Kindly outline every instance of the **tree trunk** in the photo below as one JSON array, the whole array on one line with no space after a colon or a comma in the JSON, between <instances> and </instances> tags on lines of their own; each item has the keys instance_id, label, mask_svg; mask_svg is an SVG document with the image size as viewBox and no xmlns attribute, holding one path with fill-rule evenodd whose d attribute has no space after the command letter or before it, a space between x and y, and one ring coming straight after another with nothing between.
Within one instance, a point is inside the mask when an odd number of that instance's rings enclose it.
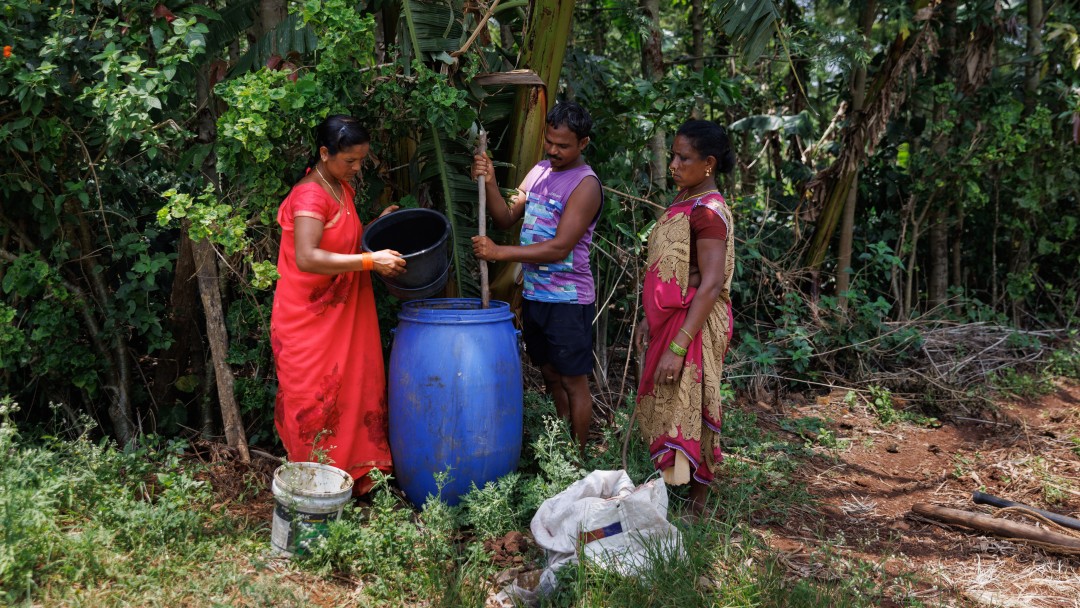
<instances>
[{"instance_id":1,"label":"tree trunk","mask_svg":"<svg viewBox=\"0 0 1080 608\"><path fill-rule=\"evenodd\" d=\"M824 261L844 207L853 181L853 172L873 150L884 131L889 116L901 105L907 93L900 85L902 77L906 76L911 66L917 65L927 50L926 25L911 36L901 32L892 43L882 64L866 94L864 113L844 129L840 144L840 153L832 165L820 172L807 184L812 212L816 217L813 236L804 256L805 264L811 268L819 268Z\"/></svg>"},{"instance_id":2,"label":"tree trunk","mask_svg":"<svg viewBox=\"0 0 1080 608\"><path fill-rule=\"evenodd\" d=\"M1024 90L1024 100L1025 116L1029 116L1034 110L1036 106L1042 63L1042 48L1041 31L1044 18L1043 0L1028 0L1027 7L1028 32L1026 54L1029 61L1025 69ZM1031 238L1033 219L1032 214L1021 207L1018 211L1019 226L1013 229L1012 241L1017 244L1012 256L1011 265L1011 275L1026 275L1032 259L1031 250ZM1010 303L1013 323L1019 326L1026 307L1022 299L1013 297ZM1008 295L1007 287L1003 295Z\"/></svg>"},{"instance_id":3,"label":"tree trunk","mask_svg":"<svg viewBox=\"0 0 1080 608\"><path fill-rule=\"evenodd\" d=\"M962 264L962 237L965 214L963 205L958 203L956 206L955 221L951 233L950 241L951 247L950 251L951 257L949 266L950 272L950 282L953 286L963 290L964 284L964 274Z\"/></svg>"},{"instance_id":4,"label":"tree trunk","mask_svg":"<svg viewBox=\"0 0 1080 608\"><path fill-rule=\"evenodd\" d=\"M842 218L838 249L837 276L837 292L840 308L847 309L847 293L850 288L850 272L852 256L854 223L858 196L859 168L855 167L852 184L847 196ZM851 115L856 121L861 117L865 101L866 69L865 65L860 65L856 70L852 81L851 94L852 98ZM859 21L864 50L868 50L872 29L876 16L876 0L868 0L861 9Z\"/></svg>"},{"instance_id":5,"label":"tree trunk","mask_svg":"<svg viewBox=\"0 0 1080 608\"><path fill-rule=\"evenodd\" d=\"M947 301L948 279L948 227L947 223L949 206L947 202L943 202L932 209L928 237L929 253L928 300L927 304L930 309L943 305Z\"/></svg>"},{"instance_id":6,"label":"tree trunk","mask_svg":"<svg viewBox=\"0 0 1080 608\"><path fill-rule=\"evenodd\" d=\"M704 19L703 0L692 0L690 13L691 41L691 55L692 59L691 66L692 71L700 78L704 71ZM702 93L695 96L695 102L690 116L694 119L703 119L705 97Z\"/></svg>"},{"instance_id":7,"label":"tree trunk","mask_svg":"<svg viewBox=\"0 0 1080 608\"><path fill-rule=\"evenodd\" d=\"M172 344L158 360L155 368L152 395L158 408L170 406L183 398L176 386L177 379L189 372L196 358L201 359L202 338L195 313L199 301L197 281L193 280L195 273L192 242L184 229L179 242L169 304L169 311L166 321L166 327L173 339Z\"/></svg>"},{"instance_id":8,"label":"tree trunk","mask_svg":"<svg viewBox=\"0 0 1080 608\"><path fill-rule=\"evenodd\" d=\"M1040 82L1043 47L1041 37L1041 32L1044 19L1044 9L1043 0L1027 0L1027 18L1028 26L1026 51L1028 62L1025 67L1024 96L1025 113L1029 115L1034 108L1037 100L1037 92Z\"/></svg>"},{"instance_id":9,"label":"tree trunk","mask_svg":"<svg viewBox=\"0 0 1080 608\"><path fill-rule=\"evenodd\" d=\"M228 349L228 337L225 321L216 255L213 245L206 238L193 243L193 256L201 301L203 306L223 426L228 445L237 449L242 462L250 461L244 425L234 393L234 377L227 361ZM199 70L196 84L198 141L207 145L216 139L216 118L212 110L208 70L208 66ZM216 169L216 156L212 150L203 161L202 174L220 191L220 186Z\"/></svg>"},{"instance_id":10,"label":"tree trunk","mask_svg":"<svg viewBox=\"0 0 1080 608\"><path fill-rule=\"evenodd\" d=\"M227 361L228 349L228 338L221 295L218 284L216 253L212 244L206 238L194 243L194 254L201 299L207 323L207 336L210 346L224 431L228 445L237 448L243 462L250 461L244 427L234 392L234 376Z\"/></svg>"},{"instance_id":11,"label":"tree trunk","mask_svg":"<svg viewBox=\"0 0 1080 608\"><path fill-rule=\"evenodd\" d=\"M124 445L132 441L141 430L135 422L132 398L132 365L125 332L117 331L111 335L100 334L94 337L100 351L105 357L109 371L108 389L111 394L108 412L118 444ZM98 309L105 309L112 298L112 292L105 283L103 269L100 265L92 230L87 220L88 215L74 202L69 202L67 211L78 221L78 237L74 239L83 253L78 260L83 273L89 282L91 301L96 300ZM93 316L89 306L84 313Z\"/></svg>"},{"instance_id":12,"label":"tree trunk","mask_svg":"<svg viewBox=\"0 0 1080 608\"><path fill-rule=\"evenodd\" d=\"M949 262L948 236L949 226L950 197L933 207L930 213L928 240L929 247L928 308L933 309L946 303L948 296L949 276L948 272ZM952 61L955 53L956 35L956 0L946 0L941 4L942 18L941 48L936 65L935 83L939 86L952 80ZM947 175L950 171L945 161L951 144L951 130L940 129L935 134L932 146L933 155L937 160L937 170L945 172L945 176L938 176L939 179L948 179ZM934 103L933 118L935 127L943 123L949 110L948 101L938 96Z\"/></svg>"},{"instance_id":13,"label":"tree trunk","mask_svg":"<svg viewBox=\"0 0 1080 608\"><path fill-rule=\"evenodd\" d=\"M995 170L989 173L993 176L994 216L993 227L991 235L991 308L997 311L999 294L998 275L997 247L1000 224L1000 197L999 172Z\"/></svg>"},{"instance_id":14,"label":"tree trunk","mask_svg":"<svg viewBox=\"0 0 1080 608\"><path fill-rule=\"evenodd\" d=\"M694 72L698 74L702 73L704 69L704 19L703 0L691 0L690 24L692 35L692 45L691 52L692 60L691 67Z\"/></svg>"},{"instance_id":15,"label":"tree trunk","mask_svg":"<svg viewBox=\"0 0 1080 608\"><path fill-rule=\"evenodd\" d=\"M279 25L288 15L287 0L259 0L259 10L256 25L256 35L261 36L271 31Z\"/></svg>"},{"instance_id":16,"label":"tree trunk","mask_svg":"<svg viewBox=\"0 0 1080 608\"><path fill-rule=\"evenodd\" d=\"M648 27L642 45L641 67L643 78L653 82L660 80L664 74L664 62L662 52L659 16L659 0L640 0L639 7ZM667 156L666 135L658 117L649 143L650 156L648 173L651 186L658 189L664 188L666 181Z\"/></svg>"},{"instance_id":17,"label":"tree trunk","mask_svg":"<svg viewBox=\"0 0 1080 608\"><path fill-rule=\"evenodd\" d=\"M791 97L788 103L788 113L793 115L804 111L808 105L808 101L806 97L805 85L809 77L809 62L806 57L799 54L793 54L790 58L790 68L787 85ZM787 13L784 19L787 24L793 27L803 22L803 10L796 0L787 0L785 8ZM798 154L796 149L792 146L792 154Z\"/></svg>"}]
</instances>

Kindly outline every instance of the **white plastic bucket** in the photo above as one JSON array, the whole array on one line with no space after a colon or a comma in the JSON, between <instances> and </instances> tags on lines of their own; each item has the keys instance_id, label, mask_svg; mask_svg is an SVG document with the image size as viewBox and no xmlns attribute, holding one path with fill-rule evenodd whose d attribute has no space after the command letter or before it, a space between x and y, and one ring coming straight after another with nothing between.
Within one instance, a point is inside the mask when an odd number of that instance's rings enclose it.
<instances>
[{"instance_id":1,"label":"white plastic bucket","mask_svg":"<svg viewBox=\"0 0 1080 608\"><path fill-rule=\"evenodd\" d=\"M312 541L325 535L329 522L337 520L340 516L344 505L351 497L353 480L345 471L329 465L309 462L289 462L277 468L272 483L272 490L275 500L271 536L271 546L274 551L289 556L306 553Z\"/></svg>"}]
</instances>

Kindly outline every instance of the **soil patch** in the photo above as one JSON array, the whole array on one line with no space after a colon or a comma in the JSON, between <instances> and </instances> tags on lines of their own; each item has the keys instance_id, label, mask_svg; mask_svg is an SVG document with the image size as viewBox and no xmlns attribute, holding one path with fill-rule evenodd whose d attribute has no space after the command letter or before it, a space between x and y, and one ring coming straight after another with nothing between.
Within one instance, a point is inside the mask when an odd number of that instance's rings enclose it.
<instances>
[{"instance_id":1,"label":"soil patch","mask_svg":"<svg viewBox=\"0 0 1080 608\"><path fill-rule=\"evenodd\" d=\"M827 577L818 566L827 554L841 558L826 574L836 575L836 564L849 557L875 566L890 598L900 601L919 599L930 605L1065 607L1080 607L1080 559L927 519L910 513L914 503L929 503L992 515L997 509L972 503L973 490L1076 518L1080 510L1080 385L1060 382L1053 393L1034 400L1003 402L987 414L956 419L936 428L900 423L884 426L867 406L850 406L840 391L806 404L797 399L774 407L760 402L752 407L762 421L783 433L781 421L814 417L828 421L829 447L814 447L817 454L796 474L820 503L820 514L803 513L764 534L794 575Z\"/></svg>"}]
</instances>

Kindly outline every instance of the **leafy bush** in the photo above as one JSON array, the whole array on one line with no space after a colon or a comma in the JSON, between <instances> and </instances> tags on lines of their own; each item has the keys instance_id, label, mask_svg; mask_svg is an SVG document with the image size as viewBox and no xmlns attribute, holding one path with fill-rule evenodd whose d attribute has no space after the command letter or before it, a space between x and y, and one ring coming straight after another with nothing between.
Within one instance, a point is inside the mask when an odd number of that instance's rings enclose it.
<instances>
[{"instance_id":1,"label":"leafy bush","mask_svg":"<svg viewBox=\"0 0 1080 608\"><path fill-rule=\"evenodd\" d=\"M486 483L483 488L477 488L474 484L472 490L461 499L462 523L472 528L479 539L486 539L501 536L510 531L527 527L533 513L522 504L523 487L521 473L513 472L494 481Z\"/></svg>"},{"instance_id":2,"label":"leafy bush","mask_svg":"<svg viewBox=\"0 0 1080 608\"><path fill-rule=\"evenodd\" d=\"M366 581L365 593L377 601L399 605L403 602L436 600L443 605L454 605L454 600L464 593L457 571L483 550L478 547L466 547L463 555L456 546L457 512L436 497L429 498L419 515L415 514L410 505L391 490L388 484L390 478L373 470L374 487L371 508L359 508L350 504L344 509L342 518L329 524L327 535L312 545L310 554L301 562L304 567L323 573L340 572L361 577Z\"/></svg>"},{"instance_id":3,"label":"leafy bush","mask_svg":"<svg viewBox=\"0 0 1080 608\"><path fill-rule=\"evenodd\" d=\"M0 587L7 602L30 598L33 590L54 577L89 587L100 582L129 574L114 558L118 552L137 562L158 557L164 548L182 548L203 535L210 495L205 483L194 479L178 457L184 448L183 442L166 442L147 436L143 445L120 450L106 440L95 443L84 433L71 442L47 435L33 442L22 438L9 417L17 408L9 397L0 398L0 454L6 463L0 470Z\"/></svg>"}]
</instances>

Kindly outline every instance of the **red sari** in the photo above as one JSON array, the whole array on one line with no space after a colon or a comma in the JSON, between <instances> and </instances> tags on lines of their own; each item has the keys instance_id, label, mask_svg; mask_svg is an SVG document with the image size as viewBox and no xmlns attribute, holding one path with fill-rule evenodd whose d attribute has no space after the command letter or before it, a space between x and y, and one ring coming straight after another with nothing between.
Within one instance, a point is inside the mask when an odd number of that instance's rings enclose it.
<instances>
[{"instance_id":1,"label":"red sari","mask_svg":"<svg viewBox=\"0 0 1080 608\"><path fill-rule=\"evenodd\" d=\"M694 480L704 483L712 483L717 463L722 461L720 438L722 414L721 395L721 377L724 357L733 329L729 291L734 269L732 216L722 196L716 193L673 203L653 228L648 241L648 258L643 291L643 306L649 329L649 341L638 391L638 419L655 467L660 471L673 466L678 451L687 457ZM726 262L724 287L704 325L688 346L683 369L677 384L654 385L653 378L662 354L679 333L697 290L689 286L691 250L695 242L691 220L692 210L705 207L718 215L726 225Z\"/></svg>"},{"instance_id":2,"label":"red sari","mask_svg":"<svg viewBox=\"0 0 1080 608\"><path fill-rule=\"evenodd\" d=\"M312 217L325 223L319 249L346 254L360 253L362 228L353 205L354 189L343 183L345 204L340 204L314 181L296 185L280 206L277 219L283 230L278 261L279 278L275 291L271 321L271 342L278 382L274 422L291 461L322 460L348 472L358 482L353 491L360 495L372 487L367 474L373 467L389 473L392 465L387 435L387 396L383 357L370 274L357 271L328 276L300 271L296 265L294 234L296 216Z\"/></svg>"}]
</instances>

